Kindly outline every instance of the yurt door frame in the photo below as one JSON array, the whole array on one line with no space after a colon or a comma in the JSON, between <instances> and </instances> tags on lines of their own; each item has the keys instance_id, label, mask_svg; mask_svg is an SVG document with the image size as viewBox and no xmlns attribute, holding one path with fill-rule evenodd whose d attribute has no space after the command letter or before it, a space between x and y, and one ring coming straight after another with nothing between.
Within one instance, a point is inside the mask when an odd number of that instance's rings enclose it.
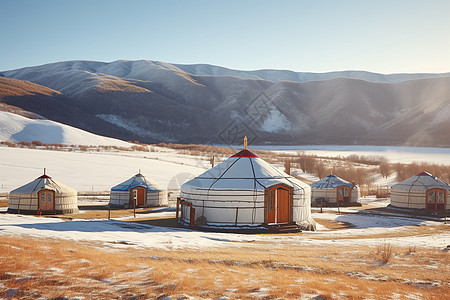
<instances>
[{"instance_id":1,"label":"yurt door frame","mask_svg":"<svg viewBox=\"0 0 450 300\"><path fill-rule=\"evenodd\" d=\"M345 203L350 203L351 201L351 190L349 186L342 185L337 187L337 201Z\"/></svg>"},{"instance_id":2,"label":"yurt door frame","mask_svg":"<svg viewBox=\"0 0 450 300\"><path fill-rule=\"evenodd\" d=\"M266 222L268 225L279 224L287 224L291 223L292 217L293 195L292 188L288 187L284 185L277 185L268 188L266 194L266 203L265 207L266 213Z\"/></svg>"},{"instance_id":3,"label":"yurt door frame","mask_svg":"<svg viewBox=\"0 0 450 300\"><path fill-rule=\"evenodd\" d=\"M55 209L55 191L49 190L42 190L38 192L38 210L43 211L54 211Z\"/></svg>"},{"instance_id":4,"label":"yurt door frame","mask_svg":"<svg viewBox=\"0 0 450 300\"><path fill-rule=\"evenodd\" d=\"M133 202L136 201L135 203L136 207L140 207L145 206L146 202L146 188L142 187L136 187L130 190L130 206L133 207Z\"/></svg>"},{"instance_id":5,"label":"yurt door frame","mask_svg":"<svg viewBox=\"0 0 450 300\"><path fill-rule=\"evenodd\" d=\"M432 211L445 211L446 209L446 199L447 191L444 189L440 189L437 188L433 189L427 190L426 205L426 209Z\"/></svg>"}]
</instances>

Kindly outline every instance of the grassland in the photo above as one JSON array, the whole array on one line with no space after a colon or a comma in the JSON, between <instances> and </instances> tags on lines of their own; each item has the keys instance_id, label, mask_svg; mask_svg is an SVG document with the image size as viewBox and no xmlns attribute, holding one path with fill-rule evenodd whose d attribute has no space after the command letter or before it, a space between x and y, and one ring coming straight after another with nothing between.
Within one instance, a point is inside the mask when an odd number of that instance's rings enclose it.
<instances>
[{"instance_id":1,"label":"grassland","mask_svg":"<svg viewBox=\"0 0 450 300\"><path fill-rule=\"evenodd\" d=\"M55 239L41 239L7 236L3 236L0 246L0 292L0 298L34 299L42 297L47 299L83 297L87 299L154 299L169 296L175 299L189 296L196 299L227 297L233 299L313 298L320 295L323 299L446 299L450 292L450 280L449 253L440 250L394 247L387 245L380 247L346 247L330 246L326 247L294 246L287 243L242 242L239 247L194 249L177 250L171 248L169 243L166 250L147 248L138 248L134 245L78 242Z\"/></svg>"}]
</instances>

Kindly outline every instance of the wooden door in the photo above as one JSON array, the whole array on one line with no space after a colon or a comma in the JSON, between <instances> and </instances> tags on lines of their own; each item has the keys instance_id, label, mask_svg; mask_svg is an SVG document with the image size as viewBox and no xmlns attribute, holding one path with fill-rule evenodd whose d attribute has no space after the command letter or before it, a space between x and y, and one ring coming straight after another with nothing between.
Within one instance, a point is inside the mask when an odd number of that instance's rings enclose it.
<instances>
[{"instance_id":1,"label":"wooden door","mask_svg":"<svg viewBox=\"0 0 450 300\"><path fill-rule=\"evenodd\" d=\"M289 223L289 211L290 213L289 206L289 191L283 188L279 188L275 191L277 191L277 223Z\"/></svg>"},{"instance_id":2,"label":"wooden door","mask_svg":"<svg viewBox=\"0 0 450 300\"><path fill-rule=\"evenodd\" d=\"M290 192L287 188L283 187L277 187L270 190L269 191L267 207L267 224L278 224L289 223L290 219Z\"/></svg>"},{"instance_id":3,"label":"wooden door","mask_svg":"<svg viewBox=\"0 0 450 300\"><path fill-rule=\"evenodd\" d=\"M446 209L446 190L442 189L432 189L427 191L426 209L432 211L445 211Z\"/></svg>"},{"instance_id":4,"label":"wooden door","mask_svg":"<svg viewBox=\"0 0 450 300\"><path fill-rule=\"evenodd\" d=\"M41 211L54 211L55 209L55 192L50 190L43 190L38 192L38 202L39 200L38 209Z\"/></svg>"},{"instance_id":5,"label":"wooden door","mask_svg":"<svg viewBox=\"0 0 450 300\"><path fill-rule=\"evenodd\" d=\"M135 202L136 207L140 207L145 206L146 202L146 188L142 187L137 187L131 190L130 191L130 206L133 207L134 203L133 205L134 200Z\"/></svg>"},{"instance_id":6,"label":"wooden door","mask_svg":"<svg viewBox=\"0 0 450 300\"><path fill-rule=\"evenodd\" d=\"M350 191L350 187L346 186L340 186L338 187L337 188L337 201L339 201L345 203L350 203L350 195L351 195Z\"/></svg>"}]
</instances>

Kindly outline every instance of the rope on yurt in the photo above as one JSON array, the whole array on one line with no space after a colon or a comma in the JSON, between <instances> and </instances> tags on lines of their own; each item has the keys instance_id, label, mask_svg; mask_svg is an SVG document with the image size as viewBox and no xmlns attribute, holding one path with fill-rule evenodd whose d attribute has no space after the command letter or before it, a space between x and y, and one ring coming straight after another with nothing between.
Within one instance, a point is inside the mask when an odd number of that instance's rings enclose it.
<instances>
[{"instance_id":1,"label":"rope on yurt","mask_svg":"<svg viewBox=\"0 0 450 300\"><path fill-rule=\"evenodd\" d=\"M257 190L256 183L257 181L253 164L252 159L249 157L248 156L252 170L254 180L253 181L253 200L252 219L252 225L254 224L256 216L256 206L257 194ZM245 141L246 143L246 138Z\"/></svg>"},{"instance_id":2,"label":"rope on yurt","mask_svg":"<svg viewBox=\"0 0 450 300\"><path fill-rule=\"evenodd\" d=\"M37 183L36 185L30 193L30 204L29 208L31 211L31 205L33 197L33 192L35 192L37 187L38 187L41 181L45 179L40 177L37 179L40 179ZM37 201L36 206L37 204L37 210L39 210L39 202L40 200L37 193L36 192ZM19 215L20 205L18 203L18 213ZM19 201L20 204L20 198L19 197ZM45 175L45 170L44 173Z\"/></svg>"},{"instance_id":3,"label":"rope on yurt","mask_svg":"<svg viewBox=\"0 0 450 300\"><path fill-rule=\"evenodd\" d=\"M426 192L427 190L425 184L422 183L423 182L418 181L420 177L418 175L417 178L414 182L413 180L413 182L410 186L408 190L408 208L410 204L410 196L411 190L413 186L416 182L418 182L422 184L425 188L425 194L427 194Z\"/></svg>"},{"instance_id":4,"label":"rope on yurt","mask_svg":"<svg viewBox=\"0 0 450 300\"><path fill-rule=\"evenodd\" d=\"M220 176L211 183L207 190L207 195L206 200L209 201L210 191L214 184L223 177L228 170L238 161L242 158L240 157L238 157L232 164L231 163ZM205 200L203 200L202 203L202 216L204 216L205 206Z\"/></svg>"}]
</instances>

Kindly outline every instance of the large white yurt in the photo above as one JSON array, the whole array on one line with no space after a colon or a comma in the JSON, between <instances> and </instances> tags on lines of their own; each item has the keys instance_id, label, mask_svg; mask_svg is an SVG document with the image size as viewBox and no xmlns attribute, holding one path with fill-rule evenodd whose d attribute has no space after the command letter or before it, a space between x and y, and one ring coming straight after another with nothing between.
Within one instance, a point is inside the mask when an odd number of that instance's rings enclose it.
<instances>
[{"instance_id":1,"label":"large white yurt","mask_svg":"<svg viewBox=\"0 0 450 300\"><path fill-rule=\"evenodd\" d=\"M391 187L391 206L404 208L421 209L429 211L445 211L450 209L450 205L446 200L450 190L450 186L438 178L427 172L421 172Z\"/></svg>"},{"instance_id":2,"label":"large white yurt","mask_svg":"<svg viewBox=\"0 0 450 300\"><path fill-rule=\"evenodd\" d=\"M139 173L129 179L111 188L110 199L110 203L111 207L126 208L158 206L168 206L168 196L167 189L155 182L147 178L140 173Z\"/></svg>"},{"instance_id":3,"label":"large white yurt","mask_svg":"<svg viewBox=\"0 0 450 300\"><path fill-rule=\"evenodd\" d=\"M38 213L47 214L64 214L77 213L79 212L77 204L77 191L70 187L55 180L51 176L46 175L44 170L44 175L41 176L33 181L11 191L8 196L9 202L8 213L34 214Z\"/></svg>"},{"instance_id":4,"label":"large white yurt","mask_svg":"<svg viewBox=\"0 0 450 300\"><path fill-rule=\"evenodd\" d=\"M219 230L268 230L272 228L284 226L289 227L294 226L304 230L315 230L315 223L311 216L310 204L311 190L309 185L279 170L263 160L249 150L244 149L211 169L182 185L180 194L181 212L179 223L184 226L195 224L196 228Z\"/></svg>"},{"instance_id":5,"label":"large white yurt","mask_svg":"<svg viewBox=\"0 0 450 300\"><path fill-rule=\"evenodd\" d=\"M344 206L354 205L357 204L360 196L360 192L359 187L355 184L347 181L335 175L331 174L327 176L312 184L311 183L312 195L312 203L315 204L320 205L320 201L323 200L322 205L329 204L334 205L338 204Z\"/></svg>"}]
</instances>

